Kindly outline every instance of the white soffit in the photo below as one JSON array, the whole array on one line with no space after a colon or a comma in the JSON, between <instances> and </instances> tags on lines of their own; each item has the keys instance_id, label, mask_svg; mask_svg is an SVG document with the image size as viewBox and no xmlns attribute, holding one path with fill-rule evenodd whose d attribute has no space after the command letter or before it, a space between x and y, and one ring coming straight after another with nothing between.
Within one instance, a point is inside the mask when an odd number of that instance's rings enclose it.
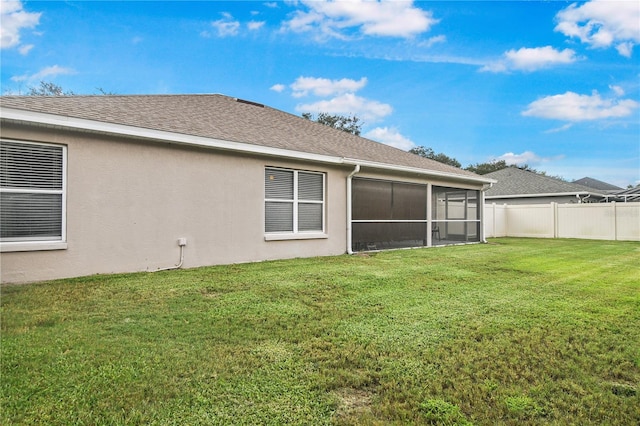
<instances>
[{"instance_id":1,"label":"white soffit","mask_svg":"<svg viewBox=\"0 0 640 426\"><path fill-rule=\"evenodd\" d=\"M597 193L592 193L585 191L576 191L578 192L554 193L547 193L527 194L505 195L499 195L485 196L486 199L493 199L516 198L533 198L555 196L553 197L560 196L569 196L588 195L605 196Z\"/></svg>"},{"instance_id":2,"label":"white soffit","mask_svg":"<svg viewBox=\"0 0 640 426\"><path fill-rule=\"evenodd\" d=\"M323 163L327 164L350 165L356 165L394 172L402 172L427 176L437 177L478 184L496 183L496 181L488 178L467 176L418 168L340 157L296 151L247 143L237 142L158 130L103 122L98 121L17 109L0 107L0 118L20 122L94 132L98 133L124 136L161 142L210 148L251 154L255 154Z\"/></svg>"}]
</instances>

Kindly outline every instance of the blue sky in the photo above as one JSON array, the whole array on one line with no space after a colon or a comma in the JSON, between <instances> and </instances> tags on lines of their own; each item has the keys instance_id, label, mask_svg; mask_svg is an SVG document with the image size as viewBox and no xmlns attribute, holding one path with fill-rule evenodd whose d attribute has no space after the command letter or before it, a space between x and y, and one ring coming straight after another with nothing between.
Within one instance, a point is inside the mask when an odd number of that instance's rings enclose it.
<instances>
[{"instance_id":1,"label":"blue sky","mask_svg":"<svg viewBox=\"0 0 640 426\"><path fill-rule=\"evenodd\" d=\"M496 159L529 166L572 181L587 176L624 187L640 183L640 1L543 2L531 1L418 2L404 1L198 1L194 2L2 1L1 92L21 94L44 79L79 94L98 93L98 88L118 94L220 93L259 102L298 115L304 112L355 115L364 120L363 136L407 150L415 146L427 146L457 159L464 166Z\"/></svg>"}]
</instances>

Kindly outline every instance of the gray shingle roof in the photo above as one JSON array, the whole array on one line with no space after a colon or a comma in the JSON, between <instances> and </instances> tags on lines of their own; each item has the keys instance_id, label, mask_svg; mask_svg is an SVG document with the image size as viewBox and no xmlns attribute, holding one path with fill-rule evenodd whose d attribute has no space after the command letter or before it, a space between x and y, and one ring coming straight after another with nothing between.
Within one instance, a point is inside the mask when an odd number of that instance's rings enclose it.
<instances>
[{"instance_id":1,"label":"gray shingle roof","mask_svg":"<svg viewBox=\"0 0 640 426\"><path fill-rule=\"evenodd\" d=\"M615 191L619 191L623 190L623 188L589 177L585 177L580 179L573 181L573 183L590 188L596 190L608 192Z\"/></svg>"},{"instance_id":2,"label":"gray shingle roof","mask_svg":"<svg viewBox=\"0 0 640 426\"><path fill-rule=\"evenodd\" d=\"M627 201L640 201L640 187L633 187L635 188L631 188L617 192L613 195L613 197Z\"/></svg>"},{"instance_id":3,"label":"gray shingle roof","mask_svg":"<svg viewBox=\"0 0 640 426\"><path fill-rule=\"evenodd\" d=\"M428 159L364 138L353 135L276 109L218 94L204 95L141 95L119 96L66 96L52 97L30 96L0 96L0 107L37 112L107 123L248 144L266 147L388 164L450 174L482 181L484 178L473 173Z\"/></svg>"},{"instance_id":4,"label":"gray shingle roof","mask_svg":"<svg viewBox=\"0 0 640 426\"><path fill-rule=\"evenodd\" d=\"M488 197L522 195L540 194L583 193L594 193L595 191L589 188L532 172L512 167L507 168L483 175L498 181L484 194Z\"/></svg>"}]
</instances>

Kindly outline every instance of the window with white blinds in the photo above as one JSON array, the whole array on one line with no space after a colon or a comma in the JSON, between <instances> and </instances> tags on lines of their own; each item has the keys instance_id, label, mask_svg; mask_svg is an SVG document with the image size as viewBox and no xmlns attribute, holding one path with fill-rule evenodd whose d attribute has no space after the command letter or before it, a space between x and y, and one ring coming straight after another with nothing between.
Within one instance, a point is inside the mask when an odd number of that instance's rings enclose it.
<instances>
[{"instance_id":1,"label":"window with white blinds","mask_svg":"<svg viewBox=\"0 0 640 426\"><path fill-rule=\"evenodd\" d=\"M0 144L0 242L50 241L64 241L65 159L65 146L2 140Z\"/></svg>"},{"instance_id":2,"label":"window with white blinds","mask_svg":"<svg viewBox=\"0 0 640 426\"><path fill-rule=\"evenodd\" d=\"M325 177L323 173L271 168L265 168L265 233L289 233L324 232L324 181Z\"/></svg>"}]
</instances>

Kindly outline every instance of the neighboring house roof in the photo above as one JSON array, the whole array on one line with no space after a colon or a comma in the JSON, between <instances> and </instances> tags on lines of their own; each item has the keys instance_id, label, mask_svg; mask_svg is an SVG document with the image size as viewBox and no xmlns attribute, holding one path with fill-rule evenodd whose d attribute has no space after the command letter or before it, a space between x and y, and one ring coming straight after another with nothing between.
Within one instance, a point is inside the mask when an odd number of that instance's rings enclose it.
<instances>
[{"instance_id":1,"label":"neighboring house roof","mask_svg":"<svg viewBox=\"0 0 640 426\"><path fill-rule=\"evenodd\" d=\"M350 164L450 177L455 179L480 183L490 183L491 179L336 129L263 105L218 94L199 95L61 96L0 96L0 115L5 120L57 126L124 135L169 142L190 144L239 151L346 164Z\"/></svg>"},{"instance_id":2,"label":"neighboring house roof","mask_svg":"<svg viewBox=\"0 0 640 426\"><path fill-rule=\"evenodd\" d=\"M574 181L572 183L584 186L596 190L608 192L615 191L619 191L623 190L623 188L589 177L585 177Z\"/></svg>"},{"instance_id":3,"label":"neighboring house roof","mask_svg":"<svg viewBox=\"0 0 640 426\"><path fill-rule=\"evenodd\" d=\"M497 181L490 189L485 192L485 198L506 198L569 195L590 195L603 196L589 188L532 172L513 167L508 167L503 169L484 175Z\"/></svg>"},{"instance_id":4,"label":"neighboring house roof","mask_svg":"<svg viewBox=\"0 0 640 426\"><path fill-rule=\"evenodd\" d=\"M609 192L606 196L608 200L618 200L626 202L640 201L640 187L635 187L633 188L610 193Z\"/></svg>"}]
</instances>

